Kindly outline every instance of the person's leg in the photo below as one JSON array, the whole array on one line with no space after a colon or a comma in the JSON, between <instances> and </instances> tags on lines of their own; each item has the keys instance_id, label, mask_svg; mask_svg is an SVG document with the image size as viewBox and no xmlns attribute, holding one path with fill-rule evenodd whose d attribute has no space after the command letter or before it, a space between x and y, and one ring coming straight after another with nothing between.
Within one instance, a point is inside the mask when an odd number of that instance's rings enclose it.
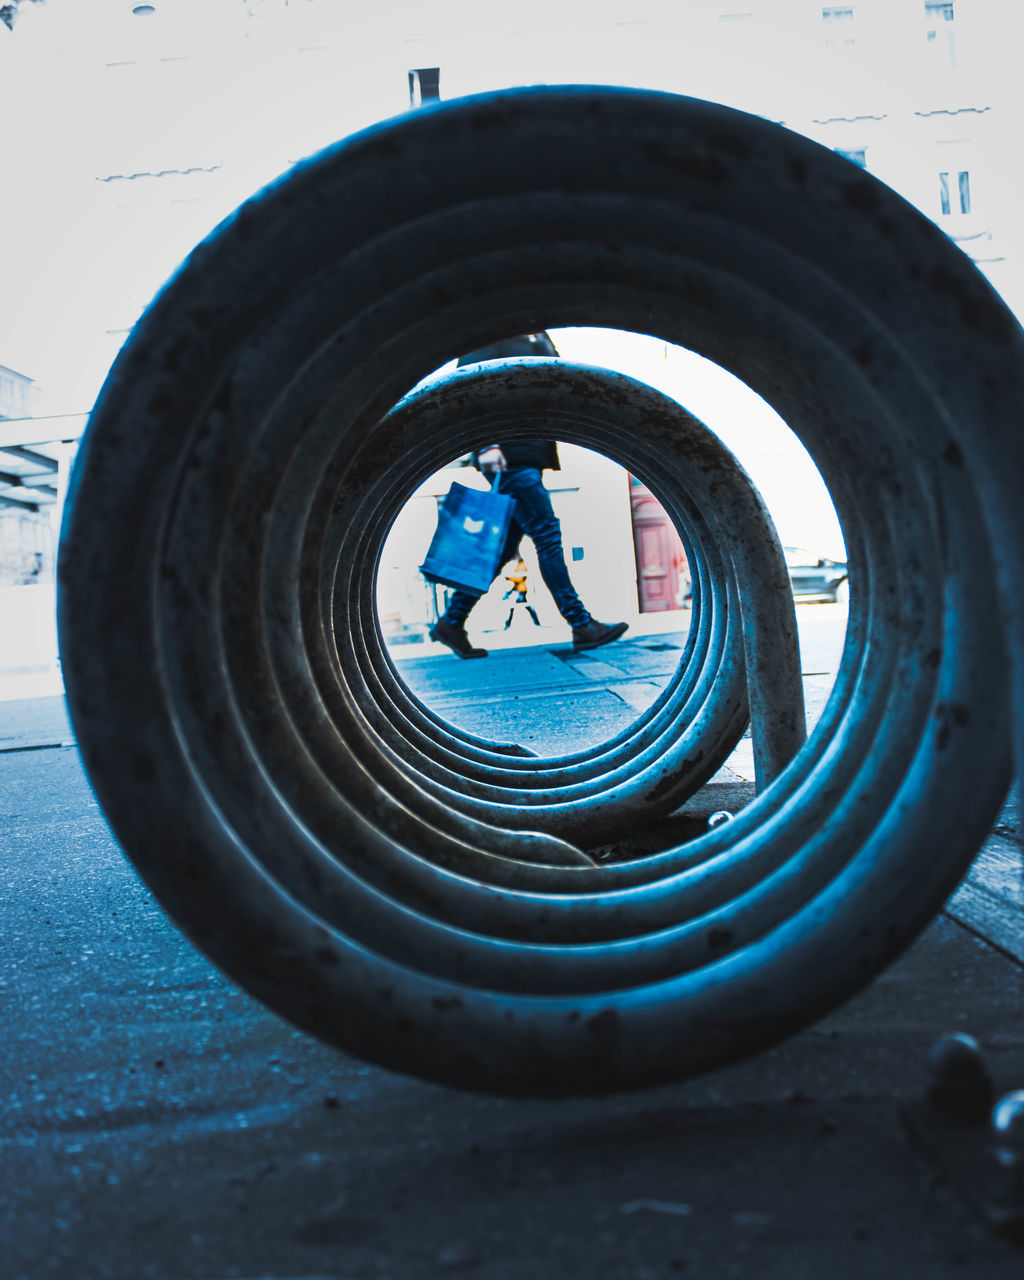
<instances>
[{"instance_id":1,"label":"person's leg","mask_svg":"<svg viewBox=\"0 0 1024 1280\"><path fill-rule=\"evenodd\" d=\"M443 615L429 631L431 639L444 644L462 659L482 658L488 656L488 650L473 646L465 632L465 619L481 597L457 588L449 598Z\"/></svg>"},{"instance_id":2,"label":"person's leg","mask_svg":"<svg viewBox=\"0 0 1024 1280\"><path fill-rule=\"evenodd\" d=\"M591 649L618 639L629 627L625 622L606 624L595 620L583 604L571 583L563 552L560 524L554 513L549 493L544 486L540 471L533 468L514 468L502 473L499 490L516 499L515 515L524 532L534 543L542 576L561 614L573 629L573 650Z\"/></svg>"},{"instance_id":3,"label":"person's leg","mask_svg":"<svg viewBox=\"0 0 1024 1280\"><path fill-rule=\"evenodd\" d=\"M481 597L457 588L448 601L443 616L443 620L453 627L462 628L472 609Z\"/></svg>"},{"instance_id":4,"label":"person's leg","mask_svg":"<svg viewBox=\"0 0 1024 1280\"><path fill-rule=\"evenodd\" d=\"M462 658L480 658L488 655L488 650L472 646L465 631L465 623L471 611L481 597L457 588L448 601L443 615L429 633L431 638L444 644ZM510 524L499 567L517 557L523 532L513 516Z\"/></svg>"},{"instance_id":5,"label":"person's leg","mask_svg":"<svg viewBox=\"0 0 1024 1280\"><path fill-rule=\"evenodd\" d=\"M540 471L534 468L511 468L501 474L498 489L516 500L515 518L522 530L534 543L542 576L562 616L574 629L585 625L591 617L572 585L563 553L560 524L554 513L549 493L543 485Z\"/></svg>"},{"instance_id":6,"label":"person's leg","mask_svg":"<svg viewBox=\"0 0 1024 1280\"><path fill-rule=\"evenodd\" d=\"M514 513L510 520L505 542L499 564L499 569L509 562L514 562L518 564L520 557L520 546L523 535L523 531ZM511 595L516 588L512 585L508 594Z\"/></svg>"}]
</instances>

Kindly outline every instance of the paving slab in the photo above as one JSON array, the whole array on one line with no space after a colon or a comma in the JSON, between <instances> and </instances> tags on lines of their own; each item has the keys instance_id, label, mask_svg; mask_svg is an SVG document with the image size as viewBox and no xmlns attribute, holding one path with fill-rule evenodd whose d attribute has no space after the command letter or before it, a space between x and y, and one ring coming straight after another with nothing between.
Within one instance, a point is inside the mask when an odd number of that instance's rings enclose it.
<instances>
[{"instance_id":1,"label":"paving slab","mask_svg":"<svg viewBox=\"0 0 1024 1280\"><path fill-rule=\"evenodd\" d=\"M0 753L45 747L73 745L75 739L68 717L63 692L41 697L11 700L0 703Z\"/></svg>"}]
</instances>

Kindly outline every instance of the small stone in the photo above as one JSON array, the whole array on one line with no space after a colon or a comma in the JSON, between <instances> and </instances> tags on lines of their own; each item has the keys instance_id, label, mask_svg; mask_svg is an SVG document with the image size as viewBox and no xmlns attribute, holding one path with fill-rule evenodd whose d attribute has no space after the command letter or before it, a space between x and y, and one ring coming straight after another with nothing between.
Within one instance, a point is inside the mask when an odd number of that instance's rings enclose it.
<instances>
[{"instance_id":1,"label":"small stone","mask_svg":"<svg viewBox=\"0 0 1024 1280\"><path fill-rule=\"evenodd\" d=\"M992 1190L1005 1209L1009 1211L1013 1227L1024 1239L1024 1090L1018 1090L1005 1095L995 1106L991 1119L991 1141L990 1153L994 1163Z\"/></svg>"},{"instance_id":2,"label":"small stone","mask_svg":"<svg viewBox=\"0 0 1024 1280\"><path fill-rule=\"evenodd\" d=\"M947 1080L970 1080L986 1074L979 1041L967 1033L958 1032L942 1036L930 1048L927 1058L928 1069L933 1078Z\"/></svg>"},{"instance_id":3,"label":"small stone","mask_svg":"<svg viewBox=\"0 0 1024 1280\"><path fill-rule=\"evenodd\" d=\"M1024 1167L1024 1090L1017 1090L1006 1095L997 1103L992 1112L991 1125L995 1149L1002 1154L1004 1162L1015 1162Z\"/></svg>"},{"instance_id":4,"label":"small stone","mask_svg":"<svg viewBox=\"0 0 1024 1280\"><path fill-rule=\"evenodd\" d=\"M733 820L733 814L728 811L723 810L714 812L707 818L707 825L709 829L713 829Z\"/></svg>"},{"instance_id":5,"label":"small stone","mask_svg":"<svg viewBox=\"0 0 1024 1280\"><path fill-rule=\"evenodd\" d=\"M978 1042L973 1036L959 1032L942 1036L929 1050L927 1061L930 1079L926 1095L929 1108L949 1119L964 1122L982 1122L989 1114L992 1108L994 1089Z\"/></svg>"}]
</instances>

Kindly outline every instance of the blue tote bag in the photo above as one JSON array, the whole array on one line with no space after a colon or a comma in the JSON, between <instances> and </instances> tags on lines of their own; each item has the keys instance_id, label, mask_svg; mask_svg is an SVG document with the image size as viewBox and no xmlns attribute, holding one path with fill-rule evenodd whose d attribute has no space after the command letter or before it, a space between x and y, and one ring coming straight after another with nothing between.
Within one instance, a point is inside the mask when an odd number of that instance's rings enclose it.
<instances>
[{"instance_id":1,"label":"blue tote bag","mask_svg":"<svg viewBox=\"0 0 1024 1280\"><path fill-rule=\"evenodd\" d=\"M453 481L439 511L437 527L420 570L426 580L480 595L486 593L498 571L515 503L513 499L497 492L473 489Z\"/></svg>"}]
</instances>

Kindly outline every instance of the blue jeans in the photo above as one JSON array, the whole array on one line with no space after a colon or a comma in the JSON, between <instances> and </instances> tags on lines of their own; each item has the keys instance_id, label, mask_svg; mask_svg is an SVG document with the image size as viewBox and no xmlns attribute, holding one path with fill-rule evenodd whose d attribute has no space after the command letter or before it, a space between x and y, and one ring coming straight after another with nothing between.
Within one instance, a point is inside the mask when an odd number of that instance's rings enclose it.
<instances>
[{"instance_id":1,"label":"blue jeans","mask_svg":"<svg viewBox=\"0 0 1024 1280\"><path fill-rule=\"evenodd\" d=\"M549 493L543 485L540 469L522 467L508 469L500 474L497 490L515 499L515 506L500 564L503 565L516 556L523 534L530 538L536 550L542 577L564 619L572 628L584 625L591 617L572 585L563 554L560 524L554 513ZM443 619L452 625L461 627L480 597L462 590L456 590L448 602Z\"/></svg>"}]
</instances>

